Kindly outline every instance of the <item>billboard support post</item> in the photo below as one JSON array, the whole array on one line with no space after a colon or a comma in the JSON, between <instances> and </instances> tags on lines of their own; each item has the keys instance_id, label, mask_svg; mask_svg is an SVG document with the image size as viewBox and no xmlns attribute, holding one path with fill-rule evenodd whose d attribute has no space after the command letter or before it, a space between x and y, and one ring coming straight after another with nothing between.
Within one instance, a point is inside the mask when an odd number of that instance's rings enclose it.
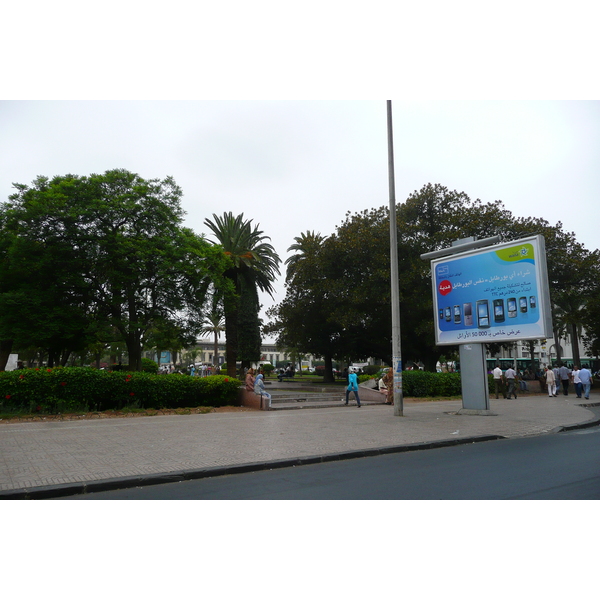
<instances>
[{"instance_id":1,"label":"billboard support post","mask_svg":"<svg viewBox=\"0 0 600 600\"><path fill-rule=\"evenodd\" d=\"M489 415L495 415L490 409L489 391L487 383L487 368L485 352L485 344L481 343L459 344L459 355L461 379L462 407L458 414ZM452 243L453 251L457 247L471 245L476 242L474 237L458 240Z\"/></svg>"}]
</instances>

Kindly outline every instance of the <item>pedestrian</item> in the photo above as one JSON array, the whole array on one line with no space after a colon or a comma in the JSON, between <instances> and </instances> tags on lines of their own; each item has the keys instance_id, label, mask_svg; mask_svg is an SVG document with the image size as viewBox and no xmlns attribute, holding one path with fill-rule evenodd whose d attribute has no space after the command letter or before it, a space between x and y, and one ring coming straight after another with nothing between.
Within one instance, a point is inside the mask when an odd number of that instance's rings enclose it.
<instances>
[{"instance_id":1,"label":"pedestrian","mask_svg":"<svg viewBox=\"0 0 600 600\"><path fill-rule=\"evenodd\" d=\"M579 375L580 371L578 365L574 365L571 373L572 381L574 385L577 398L582 398L583 385L581 382Z\"/></svg>"},{"instance_id":2,"label":"pedestrian","mask_svg":"<svg viewBox=\"0 0 600 600\"><path fill-rule=\"evenodd\" d=\"M390 405L393 404L393 373L391 368L388 368L383 378L387 391L386 404Z\"/></svg>"},{"instance_id":3,"label":"pedestrian","mask_svg":"<svg viewBox=\"0 0 600 600\"><path fill-rule=\"evenodd\" d=\"M548 389L548 393L549 397L556 397L556 388L554 371L547 367L546 368L546 384Z\"/></svg>"},{"instance_id":4,"label":"pedestrian","mask_svg":"<svg viewBox=\"0 0 600 600\"><path fill-rule=\"evenodd\" d=\"M262 398L266 398L268 402L268 408L272 407L271 406L271 395L266 391L264 383L262 374L258 374L255 379L254 384L254 393L258 395Z\"/></svg>"},{"instance_id":5,"label":"pedestrian","mask_svg":"<svg viewBox=\"0 0 600 600\"><path fill-rule=\"evenodd\" d=\"M559 378L562 385L563 393L564 395L568 395L568 391L570 378L571 370L569 369L562 363L559 369Z\"/></svg>"},{"instance_id":6,"label":"pedestrian","mask_svg":"<svg viewBox=\"0 0 600 600\"><path fill-rule=\"evenodd\" d=\"M357 402L357 405L360 409L361 405L360 399L358 393L358 379L357 375L354 371L350 371L348 377L348 385L346 391L345 401L345 405L348 405L350 391L354 392L355 397Z\"/></svg>"},{"instance_id":7,"label":"pedestrian","mask_svg":"<svg viewBox=\"0 0 600 600\"><path fill-rule=\"evenodd\" d=\"M527 371L523 372L519 372L517 378L519 383L520 391L523 392L528 392L528 386L526 381L525 380Z\"/></svg>"},{"instance_id":8,"label":"pedestrian","mask_svg":"<svg viewBox=\"0 0 600 600\"><path fill-rule=\"evenodd\" d=\"M382 393L387 394L387 388L386 384L384 380L385 373L384 373L378 382L378 391Z\"/></svg>"},{"instance_id":9,"label":"pedestrian","mask_svg":"<svg viewBox=\"0 0 600 600\"><path fill-rule=\"evenodd\" d=\"M512 394L517 400L516 387L515 383L517 375L515 371L511 366L506 371L504 376L508 384L507 396L510 400Z\"/></svg>"},{"instance_id":10,"label":"pedestrian","mask_svg":"<svg viewBox=\"0 0 600 600\"><path fill-rule=\"evenodd\" d=\"M500 398L499 397L499 392L502 392L504 398L506 399L506 395L503 388L503 373L499 365L497 365L493 372L495 395L496 399Z\"/></svg>"},{"instance_id":11,"label":"pedestrian","mask_svg":"<svg viewBox=\"0 0 600 600\"><path fill-rule=\"evenodd\" d=\"M251 368L247 371L245 379L245 389L248 391L254 391L255 383L254 370L255 369Z\"/></svg>"},{"instance_id":12,"label":"pedestrian","mask_svg":"<svg viewBox=\"0 0 600 600\"><path fill-rule=\"evenodd\" d=\"M592 385L593 381L592 375L590 370L584 367L582 367L579 372L579 378L581 382L583 388L584 398L589 399L590 390Z\"/></svg>"}]
</instances>

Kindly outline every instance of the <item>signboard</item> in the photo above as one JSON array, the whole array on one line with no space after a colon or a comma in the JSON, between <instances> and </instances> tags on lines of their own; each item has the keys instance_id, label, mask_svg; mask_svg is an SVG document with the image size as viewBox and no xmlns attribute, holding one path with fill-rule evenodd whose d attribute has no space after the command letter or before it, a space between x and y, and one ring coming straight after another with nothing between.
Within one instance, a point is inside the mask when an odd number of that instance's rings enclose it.
<instances>
[{"instance_id":1,"label":"signboard","mask_svg":"<svg viewBox=\"0 0 600 600\"><path fill-rule=\"evenodd\" d=\"M518 340L547 338L552 336L551 310L549 296L544 237L534 236L515 241L453 255L431 261L436 345L513 342Z\"/></svg>"}]
</instances>

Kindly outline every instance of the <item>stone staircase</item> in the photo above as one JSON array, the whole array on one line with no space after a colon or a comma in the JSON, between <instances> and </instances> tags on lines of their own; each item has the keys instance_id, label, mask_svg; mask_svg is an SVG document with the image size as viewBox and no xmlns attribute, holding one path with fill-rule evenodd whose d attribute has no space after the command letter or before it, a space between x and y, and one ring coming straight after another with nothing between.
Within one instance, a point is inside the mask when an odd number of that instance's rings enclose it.
<instances>
[{"instance_id":1,"label":"stone staircase","mask_svg":"<svg viewBox=\"0 0 600 600\"><path fill-rule=\"evenodd\" d=\"M283 390L276 382L272 387L268 385L267 389L271 395L271 410L287 410L296 409L345 407L345 388L341 386L335 390L328 388L313 386L294 386L294 390L287 386ZM359 393L362 405L384 404L385 398L381 395L371 395L361 387ZM350 393L349 407L356 406L354 394Z\"/></svg>"}]
</instances>

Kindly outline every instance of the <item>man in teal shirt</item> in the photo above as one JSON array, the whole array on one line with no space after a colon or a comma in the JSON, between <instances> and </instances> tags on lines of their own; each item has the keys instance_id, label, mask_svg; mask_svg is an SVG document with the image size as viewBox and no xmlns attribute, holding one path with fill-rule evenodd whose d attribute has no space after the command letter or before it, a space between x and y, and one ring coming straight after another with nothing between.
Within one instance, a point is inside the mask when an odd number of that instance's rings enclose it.
<instances>
[{"instance_id":1,"label":"man in teal shirt","mask_svg":"<svg viewBox=\"0 0 600 600\"><path fill-rule=\"evenodd\" d=\"M360 409L361 405L360 399L358 393L358 379L356 373L352 371L348 376L348 386L346 392L345 404L348 405L349 399L349 395L350 391L353 391L357 402L357 405Z\"/></svg>"}]
</instances>

